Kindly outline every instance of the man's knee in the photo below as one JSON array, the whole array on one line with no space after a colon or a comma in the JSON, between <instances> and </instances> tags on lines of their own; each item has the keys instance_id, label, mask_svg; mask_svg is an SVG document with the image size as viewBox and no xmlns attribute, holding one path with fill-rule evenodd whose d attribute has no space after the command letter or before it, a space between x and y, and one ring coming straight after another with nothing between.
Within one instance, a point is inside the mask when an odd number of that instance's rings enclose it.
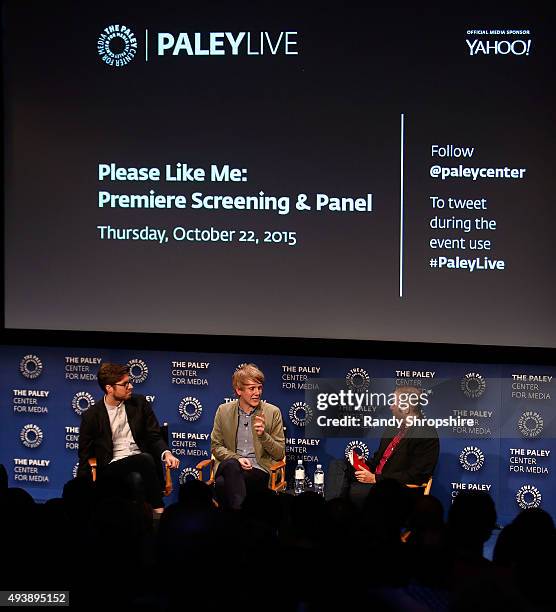
<instances>
[{"instance_id":1,"label":"man's knee","mask_svg":"<svg viewBox=\"0 0 556 612\"><path fill-rule=\"evenodd\" d=\"M218 469L219 475L226 476L233 474L242 473L242 467L237 459L229 459L224 461L220 464Z\"/></svg>"},{"instance_id":2,"label":"man's knee","mask_svg":"<svg viewBox=\"0 0 556 612\"><path fill-rule=\"evenodd\" d=\"M144 501L145 497L145 484L142 475L136 471L129 471L123 479L124 494L129 498L136 501Z\"/></svg>"},{"instance_id":3,"label":"man's knee","mask_svg":"<svg viewBox=\"0 0 556 612\"><path fill-rule=\"evenodd\" d=\"M348 472L349 463L344 459L334 459L329 463L327 483L325 490L325 495L326 499L333 499L339 497L345 497L347 494L349 485Z\"/></svg>"},{"instance_id":4,"label":"man's knee","mask_svg":"<svg viewBox=\"0 0 556 612\"><path fill-rule=\"evenodd\" d=\"M249 489L258 490L263 490L267 488L269 483L269 475L262 470L254 468L254 469L248 471L244 471L245 480L247 485Z\"/></svg>"},{"instance_id":5,"label":"man's knee","mask_svg":"<svg viewBox=\"0 0 556 612\"><path fill-rule=\"evenodd\" d=\"M348 461L345 459L332 459L329 464L328 471L329 475L336 474L342 475L347 472L348 466Z\"/></svg>"},{"instance_id":6,"label":"man's knee","mask_svg":"<svg viewBox=\"0 0 556 612\"><path fill-rule=\"evenodd\" d=\"M135 471L131 471L126 475L124 479L127 484L132 487L138 487L143 485L143 479L140 473Z\"/></svg>"},{"instance_id":7,"label":"man's knee","mask_svg":"<svg viewBox=\"0 0 556 612\"><path fill-rule=\"evenodd\" d=\"M148 469L152 467L154 469L155 465L154 459L151 454L143 452L138 455L136 455L136 461L137 461L139 465Z\"/></svg>"}]
</instances>

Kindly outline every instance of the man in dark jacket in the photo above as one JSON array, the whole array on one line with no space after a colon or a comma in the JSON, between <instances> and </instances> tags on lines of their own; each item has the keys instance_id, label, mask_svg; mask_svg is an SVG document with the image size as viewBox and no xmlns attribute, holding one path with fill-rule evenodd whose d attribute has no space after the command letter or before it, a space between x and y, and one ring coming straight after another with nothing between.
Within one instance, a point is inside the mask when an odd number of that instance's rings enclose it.
<instances>
[{"instance_id":1,"label":"man in dark jacket","mask_svg":"<svg viewBox=\"0 0 556 612\"><path fill-rule=\"evenodd\" d=\"M419 424L421 413L421 401L425 394L417 387L397 387L394 392L390 409L400 426L387 427L383 432L378 449L367 463L370 470L355 470L348 460L337 460L330 462L327 497L349 496L358 506L364 501L372 485L383 479L394 479L405 485L409 484L422 485L432 476L439 457L439 440L435 427Z\"/></svg>"},{"instance_id":2,"label":"man in dark jacket","mask_svg":"<svg viewBox=\"0 0 556 612\"><path fill-rule=\"evenodd\" d=\"M132 394L133 385L130 380L129 370L126 366L109 363L102 363L97 376L99 384L105 394L104 398L96 403L83 414L80 428L78 476L90 476L88 461L92 456L96 458L99 479L120 481L132 486L144 486L146 500L151 504L155 513L159 513L163 510L161 481L157 472L158 459L173 469L179 467L179 460L171 454L160 432L160 428L151 406L144 396Z\"/></svg>"}]
</instances>

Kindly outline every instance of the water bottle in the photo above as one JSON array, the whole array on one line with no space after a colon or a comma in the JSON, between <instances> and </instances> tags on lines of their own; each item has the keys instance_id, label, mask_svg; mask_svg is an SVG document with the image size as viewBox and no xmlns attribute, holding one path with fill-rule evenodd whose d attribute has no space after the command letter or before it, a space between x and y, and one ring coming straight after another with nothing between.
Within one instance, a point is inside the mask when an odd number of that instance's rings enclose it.
<instances>
[{"instance_id":1,"label":"water bottle","mask_svg":"<svg viewBox=\"0 0 556 612\"><path fill-rule=\"evenodd\" d=\"M314 474L314 490L318 495L324 496L324 472L321 464L317 464L317 467Z\"/></svg>"},{"instance_id":2,"label":"water bottle","mask_svg":"<svg viewBox=\"0 0 556 612\"><path fill-rule=\"evenodd\" d=\"M296 495L304 492L305 480L305 470L301 459L299 459L297 464L295 468L295 479L294 492Z\"/></svg>"}]
</instances>

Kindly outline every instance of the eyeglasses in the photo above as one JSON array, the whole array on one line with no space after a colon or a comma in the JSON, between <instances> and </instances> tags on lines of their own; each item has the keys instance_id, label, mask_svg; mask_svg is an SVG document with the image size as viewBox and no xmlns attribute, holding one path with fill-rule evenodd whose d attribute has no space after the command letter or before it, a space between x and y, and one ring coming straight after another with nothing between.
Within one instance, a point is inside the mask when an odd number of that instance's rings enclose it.
<instances>
[{"instance_id":1,"label":"eyeglasses","mask_svg":"<svg viewBox=\"0 0 556 612\"><path fill-rule=\"evenodd\" d=\"M128 388L133 385L132 384L129 380L123 383L115 383L111 386L121 386L125 388Z\"/></svg>"}]
</instances>

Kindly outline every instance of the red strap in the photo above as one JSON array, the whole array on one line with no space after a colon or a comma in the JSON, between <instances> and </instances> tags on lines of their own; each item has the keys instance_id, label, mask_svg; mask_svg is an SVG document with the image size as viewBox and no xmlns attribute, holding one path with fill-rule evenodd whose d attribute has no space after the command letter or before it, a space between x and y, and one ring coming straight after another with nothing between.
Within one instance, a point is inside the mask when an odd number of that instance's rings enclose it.
<instances>
[{"instance_id":1,"label":"red strap","mask_svg":"<svg viewBox=\"0 0 556 612\"><path fill-rule=\"evenodd\" d=\"M400 442L405 435L407 428L403 426L396 435L391 441L384 452L374 473L380 475L384 466L393 453Z\"/></svg>"}]
</instances>

